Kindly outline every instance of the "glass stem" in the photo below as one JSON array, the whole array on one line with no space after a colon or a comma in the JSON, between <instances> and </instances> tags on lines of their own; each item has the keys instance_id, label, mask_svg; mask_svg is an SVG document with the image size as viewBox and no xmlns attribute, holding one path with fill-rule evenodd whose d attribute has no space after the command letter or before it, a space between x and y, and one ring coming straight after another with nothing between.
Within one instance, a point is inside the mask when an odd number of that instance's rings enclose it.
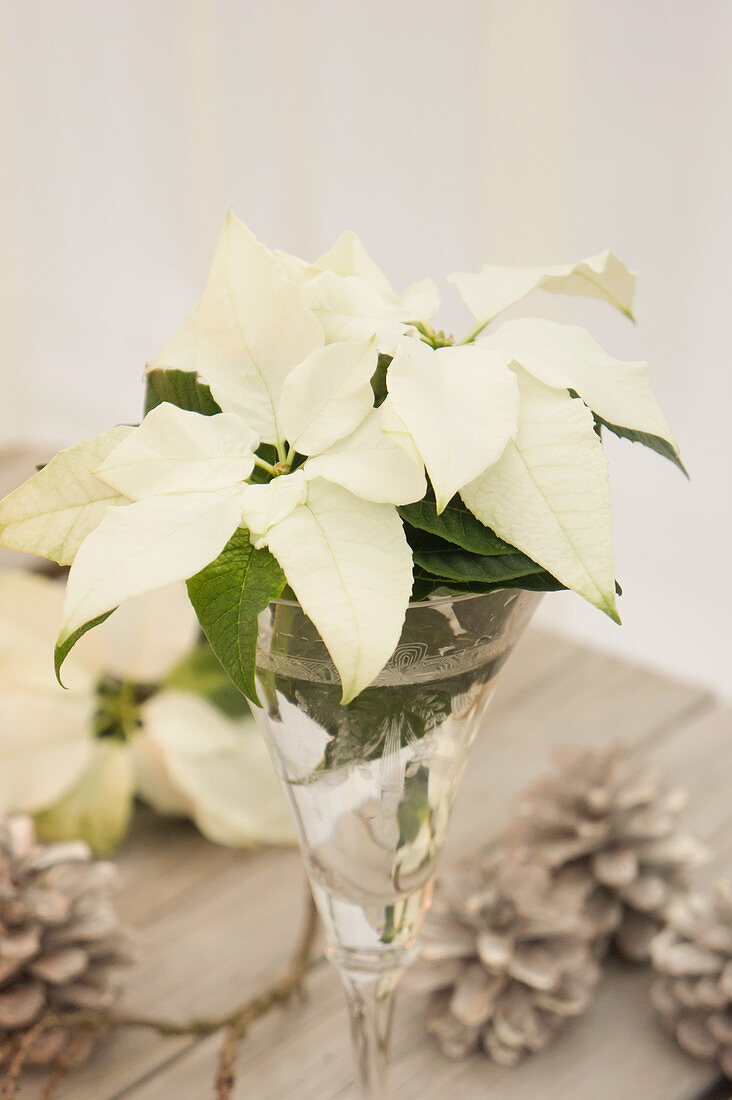
<instances>
[{"instance_id":1,"label":"glass stem","mask_svg":"<svg viewBox=\"0 0 732 1100\"><path fill-rule=\"evenodd\" d=\"M377 975L369 974L362 971L341 970L350 1012L352 1043L357 1080L357 1096L362 1100L387 1100L387 1074L391 1031L396 990L403 973L403 967Z\"/></svg>"}]
</instances>

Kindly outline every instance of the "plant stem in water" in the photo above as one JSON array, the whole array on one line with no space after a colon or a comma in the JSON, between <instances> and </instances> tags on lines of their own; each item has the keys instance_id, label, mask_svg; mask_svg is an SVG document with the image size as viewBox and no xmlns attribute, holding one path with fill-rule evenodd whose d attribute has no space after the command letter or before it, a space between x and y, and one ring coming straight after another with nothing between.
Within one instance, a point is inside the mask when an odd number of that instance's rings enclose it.
<instances>
[{"instance_id":1,"label":"plant stem in water","mask_svg":"<svg viewBox=\"0 0 732 1100\"><path fill-rule=\"evenodd\" d=\"M400 968L377 976L361 972L341 970L350 1012L352 1043L357 1079L357 1094L360 1100L387 1100L387 1074L392 1023L396 990L404 971Z\"/></svg>"}]
</instances>

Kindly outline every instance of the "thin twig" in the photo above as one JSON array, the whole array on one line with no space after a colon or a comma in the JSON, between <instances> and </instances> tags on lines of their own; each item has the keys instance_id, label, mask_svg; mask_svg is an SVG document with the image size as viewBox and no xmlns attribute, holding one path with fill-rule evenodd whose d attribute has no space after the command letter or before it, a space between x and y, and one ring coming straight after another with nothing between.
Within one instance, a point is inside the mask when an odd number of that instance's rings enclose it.
<instances>
[{"instance_id":1,"label":"thin twig","mask_svg":"<svg viewBox=\"0 0 732 1100\"><path fill-rule=\"evenodd\" d=\"M141 1028L153 1030L165 1037L187 1036L206 1037L234 1024L243 1017L245 1026L287 997L301 981L309 966L317 927L317 913L309 888L306 916L299 943L285 978L251 1000L227 1013L213 1017L192 1018L186 1021L178 1021L161 1017L110 1010L82 1009L61 1014L49 1014L44 1017L46 1027L62 1027L67 1029L102 1027L106 1029Z\"/></svg>"},{"instance_id":2,"label":"thin twig","mask_svg":"<svg viewBox=\"0 0 732 1100\"><path fill-rule=\"evenodd\" d=\"M229 1100L234 1081L234 1063L238 1046L250 1024L278 1005L285 1003L300 988L310 966L318 928L318 915L311 892L308 887L306 914L296 950L284 975L270 987L232 1011L216 1017L179 1021L144 1015L106 1010L82 1009L61 1014L47 1014L42 1021L43 1028L61 1027L76 1034L62 1053L52 1071L40 1100L51 1100L57 1084L70 1069L79 1046L93 1031L131 1028L144 1028L153 1030L163 1037L186 1036L205 1037L225 1030L216 1077L216 1100ZM18 1078L27 1053L38 1034L29 1031L20 1042L12 1060L8 1075L13 1071ZM0 1100L13 1100L16 1086L12 1083L12 1091L0 1094ZM21 1057L20 1044L26 1053Z\"/></svg>"},{"instance_id":3,"label":"thin twig","mask_svg":"<svg viewBox=\"0 0 732 1100\"><path fill-rule=\"evenodd\" d=\"M226 1027L235 1016L234 1011L219 1017L205 1018L194 1018L187 1021L181 1021L138 1014L91 1009L75 1011L49 1017L50 1026L72 1029L81 1028L101 1028L115 1030L129 1028L138 1028L154 1030L163 1037L191 1036L198 1037L206 1037Z\"/></svg>"},{"instance_id":4,"label":"thin twig","mask_svg":"<svg viewBox=\"0 0 732 1100\"><path fill-rule=\"evenodd\" d=\"M306 914L297 947L285 974L269 988L230 1012L211 1018L198 1018L182 1021L110 1010L81 1009L62 1013L46 1013L41 1020L18 1039L11 1061L2 1082L1 1100L13 1100L21 1073L30 1050L42 1031L57 1027L73 1033L70 1041L61 1053L48 1078L40 1100L51 1100L56 1087L72 1066L76 1054L86 1038L95 1032L132 1028L150 1029L164 1037L187 1036L202 1038L222 1031L226 1032L221 1052L216 1080L217 1100L229 1100L234 1079L233 1065L238 1045L249 1025L271 1009L285 1002L300 988L311 963L318 927L318 917L311 891L308 886Z\"/></svg>"},{"instance_id":5,"label":"thin twig","mask_svg":"<svg viewBox=\"0 0 732 1100\"><path fill-rule=\"evenodd\" d=\"M57 1059L49 1076L46 1081L39 1100L52 1100L57 1086L73 1066L76 1055L94 1029L90 1027L82 1027L71 1038Z\"/></svg>"},{"instance_id":6,"label":"thin twig","mask_svg":"<svg viewBox=\"0 0 732 1100\"><path fill-rule=\"evenodd\" d=\"M308 889L308 899L305 919L297 949L283 978L266 992L238 1010L227 1027L220 1054L216 1078L216 1100L230 1100L235 1078L234 1065L238 1046L251 1023L276 1005L286 1002L301 986L310 964L318 927L318 916L312 894Z\"/></svg>"},{"instance_id":7,"label":"thin twig","mask_svg":"<svg viewBox=\"0 0 732 1100\"><path fill-rule=\"evenodd\" d=\"M21 1035L17 1042L16 1047L3 1079L0 1100L12 1100L16 1093L23 1068L34 1044L41 1034L48 1026L46 1020L42 1019Z\"/></svg>"}]
</instances>

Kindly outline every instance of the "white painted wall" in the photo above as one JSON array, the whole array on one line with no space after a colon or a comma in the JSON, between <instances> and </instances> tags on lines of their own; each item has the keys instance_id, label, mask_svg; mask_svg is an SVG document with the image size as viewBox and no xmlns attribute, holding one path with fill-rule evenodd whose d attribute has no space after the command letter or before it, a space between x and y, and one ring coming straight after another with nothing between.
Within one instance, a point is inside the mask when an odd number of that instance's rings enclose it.
<instances>
[{"instance_id":1,"label":"white painted wall","mask_svg":"<svg viewBox=\"0 0 732 1100\"><path fill-rule=\"evenodd\" d=\"M218 229L229 204L269 243L311 255L325 249L343 227L355 228L397 285L484 262L559 262L611 246L641 273L637 330L598 304L533 300L531 306L587 322L613 353L651 359L659 394L680 438L693 481L686 485L669 464L628 444L611 445L618 573L625 590L622 631L566 593L546 599L541 616L561 628L732 693L728 581L732 540L730 419L732 414L730 290L732 77L732 5L723 0L424 0L0 0L0 381L0 438L67 441L139 415L142 363L156 352L200 291ZM449 292L444 324L463 325L465 315Z\"/></svg>"}]
</instances>

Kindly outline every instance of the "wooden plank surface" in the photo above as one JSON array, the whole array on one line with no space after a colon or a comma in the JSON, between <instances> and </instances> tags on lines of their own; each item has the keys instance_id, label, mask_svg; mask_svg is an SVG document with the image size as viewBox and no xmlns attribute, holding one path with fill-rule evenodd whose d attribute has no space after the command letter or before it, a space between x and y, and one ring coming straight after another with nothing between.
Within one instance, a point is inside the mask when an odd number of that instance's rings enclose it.
<instances>
[{"instance_id":1,"label":"wooden plank surface","mask_svg":"<svg viewBox=\"0 0 732 1100\"><path fill-rule=\"evenodd\" d=\"M479 738L458 799L446 859L487 842L504 825L517 792L547 768L552 748L559 745L602 745L620 737L639 752L650 751L690 793L689 826L713 844L723 868L732 869L732 815L728 763L732 749L732 715L702 691L538 631L529 631L503 675L484 734ZM302 876L298 853L282 849L239 854L208 844L186 825L171 826L144 814L118 859L122 879L119 907L138 932L138 955L125 1004L134 1010L182 1017L226 1010L265 984L290 953L300 919ZM461 1100L507 1095L517 1100L696 1100L715 1083L715 1073L678 1052L656 1025L647 998L648 973L617 966L607 975L590 1013L567 1028L553 1048L514 1071L500 1070L478 1056L461 1063L448 1062L424 1034L424 998L405 992L398 1007L393 1064L394 1100L437 1097L448 1091ZM240 1052L235 1097L257 1100L344 1100L353 1093L346 1013L336 973L322 960L310 976L308 1002L271 1013L253 1027ZM58 1092L64 1100L195 1100L210 1097L220 1039L166 1041L140 1030L117 1035Z\"/></svg>"}]
</instances>

